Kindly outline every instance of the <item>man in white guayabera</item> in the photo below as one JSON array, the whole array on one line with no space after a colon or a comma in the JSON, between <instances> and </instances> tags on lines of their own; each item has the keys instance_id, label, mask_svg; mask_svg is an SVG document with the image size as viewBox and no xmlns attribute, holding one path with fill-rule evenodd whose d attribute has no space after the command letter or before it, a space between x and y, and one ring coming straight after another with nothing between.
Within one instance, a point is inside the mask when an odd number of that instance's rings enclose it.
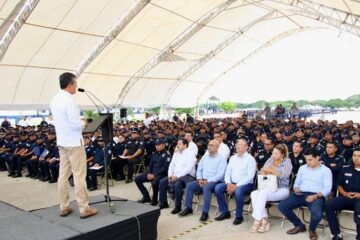
<instances>
[{"instance_id":1,"label":"man in white guayabera","mask_svg":"<svg viewBox=\"0 0 360 240\"><path fill-rule=\"evenodd\" d=\"M58 184L58 189L60 200L60 216L65 217L74 211L69 206L69 187L68 178L73 174L75 189L75 195L80 213L80 218L87 218L96 214L97 214L97 210L89 207L88 195L86 185L86 173L87 169L86 156L82 135L82 130L85 124L80 118L80 111L73 96L76 92L77 86L76 77L73 73L64 72L59 78L61 90L53 98L50 104L50 108L53 116L57 139L57 143L59 147L60 157L60 166Z\"/></svg>"}]
</instances>

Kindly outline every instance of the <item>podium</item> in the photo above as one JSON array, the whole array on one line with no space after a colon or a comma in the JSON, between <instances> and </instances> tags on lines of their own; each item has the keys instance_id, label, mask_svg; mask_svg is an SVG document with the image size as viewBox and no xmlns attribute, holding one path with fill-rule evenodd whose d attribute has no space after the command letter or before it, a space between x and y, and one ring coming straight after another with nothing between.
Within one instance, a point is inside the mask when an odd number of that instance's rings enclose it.
<instances>
[{"instance_id":1,"label":"podium","mask_svg":"<svg viewBox=\"0 0 360 240\"><path fill-rule=\"evenodd\" d=\"M109 159L111 155L109 150L109 146L113 138L113 113L99 113L99 116L95 119L83 130L83 134L92 134L99 129L101 129L102 135L103 140L105 144L104 149L104 163L106 187L106 193L104 201L95 202L90 204L95 204L105 202L107 201L110 212L115 213L115 205L110 202L115 201L128 201L125 199L121 199L117 198L113 200L111 199L109 191L109 181L108 177L109 166L111 162L111 158Z\"/></svg>"}]
</instances>

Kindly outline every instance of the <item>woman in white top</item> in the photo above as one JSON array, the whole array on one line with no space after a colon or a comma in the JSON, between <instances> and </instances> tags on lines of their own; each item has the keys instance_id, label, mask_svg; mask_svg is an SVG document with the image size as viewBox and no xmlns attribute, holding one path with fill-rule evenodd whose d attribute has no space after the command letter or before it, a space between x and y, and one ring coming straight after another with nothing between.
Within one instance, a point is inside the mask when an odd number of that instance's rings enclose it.
<instances>
[{"instance_id":1,"label":"woman in white top","mask_svg":"<svg viewBox=\"0 0 360 240\"><path fill-rule=\"evenodd\" d=\"M288 157L288 150L286 144L279 144L273 149L272 157L268 159L259 174L262 175L276 175L278 180L278 188L276 191L262 190L256 190L251 193L251 199L253 207L253 216L255 220L251 228L250 227L250 232L266 232L270 230L270 223L268 219L267 211L265 206L267 201L279 201L284 199L288 197L290 192L289 190L290 176L292 172L292 166L291 161Z\"/></svg>"}]
</instances>

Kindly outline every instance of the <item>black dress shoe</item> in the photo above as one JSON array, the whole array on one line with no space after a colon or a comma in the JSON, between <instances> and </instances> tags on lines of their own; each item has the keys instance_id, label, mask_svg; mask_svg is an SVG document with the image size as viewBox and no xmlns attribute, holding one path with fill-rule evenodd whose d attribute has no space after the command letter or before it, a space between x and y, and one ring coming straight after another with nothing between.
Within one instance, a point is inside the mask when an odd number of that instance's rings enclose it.
<instances>
[{"instance_id":1,"label":"black dress shoe","mask_svg":"<svg viewBox=\"0 0 360 240\"><path fill-rule=\"evenodd\" d=\"M149 198L144 198L144 197L136 201L139 203L146 203L151 202L151 199Z\"/></svg>"},{"instance_id":2,"label":"black dress shoe","mask_svg":"<svg viewBox=\"0 0 360 240\"><path fill-rule=\"evenodd\" d=\"M32 177L34 175L28 174L24 176L27 178Z\"/></svg>"},{"instance_id":3,"label":"black dress shoe","mask_svg":"<svg viewBox=\"0 0 360 240\"><path fill-rule=\"evenodd\" d=\"M8 177L11 177L15 175L15 173L10 173L9 172Z\"/></svg>"},{"instance_id":4,"label":"black dress shoe","mask_svg":"<svg viewBox=\"0 0 360 240\"><path fill-rule=\"evenodd\" d=\"M160 203L159 205L160 209L162 209L169 208L169 207L168 203Z\"/></svg>"},{"instance_id":5,"label":"black dress shoe","mask_svg":"<svg viewBox=\"0 0 360 240\"><path fill-rule=\"evenodd\" d=\"M203 222L207 221L209 217L208 214L208 213L203 212L199 220L202 222Z\"/></svg>"},{"instance_id":6,"label":"black dress shoe","mask_svg":"<svg viewBox=\"0 0 360 240\"><path fill-rule=\"evenodd\" d=\"M181 207L175 207L171 212L171 214L177 214L181 212Z\"/></svg>"},{"instance_id":7,"label":"black dress shoe","mask_svg":"<svg viewBox=\"0 0 360 240\"><path fill-rule=\"evenodd\" d=\"M12 176L14 178L18 178L23 176L21 174L17 174Z\"/></svg>"},{"instance_id":8,"label":"black dress shoe","mask_svg":"<svg viewBox=\"0 0 360 240\"><path fill-rule=\"evenodd\" d=\"M219 216L215 218L215 221L222 221L222 220L231 218L231 216L230 212L224 212L226 213L221 213Z\"/></svg>"},{"instance_id":9,"label":"black dress shoe","mask_svg":"<svg viewBox=\"0 0 360 240\"><path fill-rule=\"evenodd\" d=\"M238 225L242 223L243 221L243 217L237 218L239 217L236 217L233 222L233 225Z\"/></svg>"},{"instance_id":10,"label":"black dress shoe","mask_svg":"<svg viewBox=\"0 0 360 240\"><path fill-rule=\"evenodd\" d=\"M41 181L45 182L50 180L50 179L46 177L47 178L43 178Z\"/></svg>"},{"instance_id":11,"label":"black dress shoe","mask_svg":"<svg viewBox=\"0 0 360 240\"><path fill-rule=\"evenodd\" d=\"M132 179L128 179L124 182L127 184L133 182L133 180Z\"/></svg>"},{"instance_id":12,"label":"black dress shoe","mask_svg":"<svg viewBox=\"0 0 360 240\"><path fill-rule=\"evenodd\" d=\"M150 205L153 206L157 206L158 204L158 203L157 199L152 199Z\"/></svg>"},{"instance_id":13,"label":"black dress shoe","mask_svg":"<svg viewBox=\"0 0 360 240\"><path fill-rule=\"evenodd\" d=\"M186 207L183 211L178 214L180 216L185 216L189 215L193 213L193 210L190 208Z\"/></svg>"},{"instance_id":14,"label":"black dress shoe","mask_svg":"<svg viewBox=\"0 0 360 240\"><path fill-rule=\"evenodd\" d=\"M50 178L49 183L56 183L58 181L55 179L51 179Z\"/></svg>"},{"instance_id":15,"label":"black dress shoe","mask_svg":"<svg viewBox=\"0 0 360 240\"><path fill-rule=\"evenodd\" d=\"M89 189L89 191L93 191L97 190L97 187L95 186L91 186Z\"/></svg>"},{"instance_id":16,"label":"black dress shoe","mask_svg":"<svg viewBox=\"0 0 360 240\"><path fill-rule=\"evenodd\" d=\"M332 240L343 240L343 237L338 235L334 236L333 235Z\"/></svg>"}]
</instances>

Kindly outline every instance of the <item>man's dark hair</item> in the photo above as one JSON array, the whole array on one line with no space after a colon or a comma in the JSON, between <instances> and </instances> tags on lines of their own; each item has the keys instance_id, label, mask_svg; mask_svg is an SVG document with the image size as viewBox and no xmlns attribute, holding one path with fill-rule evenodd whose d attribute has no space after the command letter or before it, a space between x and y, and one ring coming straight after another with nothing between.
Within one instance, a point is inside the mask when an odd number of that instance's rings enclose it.
<instances>
[{"instance_id":1,"label":"man's dark hair","mask_svg":"<svg viewBox=\"0 0 360 240\"><path fill-rule=\"evenodd\" d=\"M328 142L326 145L326 146L330 144L334 145L337 149L339 148L338 144L335 142Z\"/></svg>"},{"instance_id":2,"label":"man's dark hair","mask_svg":"<svg viewBox=\"0 0 360 240\"><path fill-rule=\"evenodd\" d=\"M272 145L273 144L275 143L275 142L273 138L271 137L267 137L266 140L270 140Z\"/></svg>"},{"instance_id":3,"label":"man's dark hair","mask_svg":"<svg viewBox=\"0 0 360 240\"><path fill-rule=\"evenodd\" d=\"M305 147L304 146L304 145L301 141L297 140L296 140L292 143L299 143L301 148Z\"/></svg>"},{"instance_id":4,"label":"man's dark hair","mask_svg":"<svg viewBox=\"0 0 360 240\"><path fill-rule=\"evenodd\" d=\"M310 155L316 158L316 157L320 156L319 155L318 151L314 148L309 148L305 150L304 155L304 156L309 155Z\"/></svg>"},{"instance_id":5,"label":"man's dark hair","mask_svg":"<svg viewBox=\"0 0 360 240\"><path fill-rule=\"evenodd\" d=\"M188 147L189 146L189 142L184 138L178 140L183 142L182 143Z\"/></svg>"},{"instance_id":6,"label":"man's dark hair","mask_svg":"<svg viewBox=\"0 0 360 240\"><path fill-rule=\"evenodd\" d=\"M64 73L59 76L60 87L61 89L65 89L67 86L73 82L74 78L76 78L76 77L73 73L67 72Z\"/></svg>"},{"instance_id":7,"label":"man's dark hair","mask_svg":"<svg viewBox=\"0 0 360 240\"><path fill-rule=\"evenodd\" d=\"M360 151L360 147L355 147L357 148L354 148L353 152L358 151Z\"/></svg>"},{"instance_id":8,"label":"man's dark hair","mask_svg":"<svg viewBox=\"0 0 360 240\"><path fill-rule=\"evenodd\" d=\"M189 134L193 137L194 137L194 133L191 131L186 131L185 134Z\"/></svg>"}]
</instances>

